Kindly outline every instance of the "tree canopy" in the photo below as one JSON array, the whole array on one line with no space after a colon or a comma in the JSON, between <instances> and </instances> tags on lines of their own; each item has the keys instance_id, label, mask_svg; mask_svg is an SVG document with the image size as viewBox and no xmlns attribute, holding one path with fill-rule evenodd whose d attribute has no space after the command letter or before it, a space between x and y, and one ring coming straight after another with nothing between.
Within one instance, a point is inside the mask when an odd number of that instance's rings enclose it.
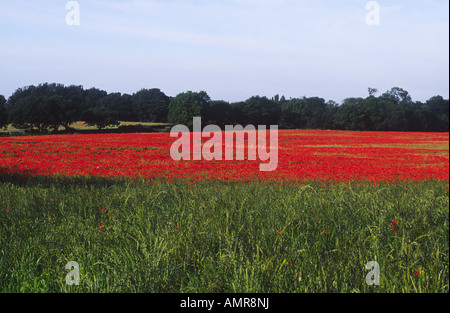
<instances>
[{"instance_id":1,"label":"tree canopy","mask_svg":"<svg viewBox=\"0 0 450 313\"><path fill-rule=\"evenodd\" d=\"M205 91L194 92L190 91L183 92L173 97L167 96L159 88L142 89L133 94L110 93L97 88L85 89L81 86L43 83L38 85L19 88L7 99L0 95L0 128L10 124L19 129L37 132L57 131L59 129L71 130L71 125L78 120L101 129L110 126L118 125L119 121L150 122L182 124L191 128L194 116L201 116L205 124L228 125L278 125L280 129L326 129L366 131L418 131L449 132L449 100L437 95L424 102L414 101L407 90L397 87L380 94L376 88L368 88L368 97L348 97L340 104L317 97L286 98L277 94L271 98L255 95L246 100L230 103L223 100L212 100Z\"/></svg>"},{"instance_id":2,"label":"tree canopy","mask_svg":"<svg viewBox=\"0 0 450 313\"><path fill-rule=\"evenodd\" d=\"M6 98L2 95L0 95L0 129L6 126L8 122L8 113L6 107Z\"/></svg>"}]
</instances>

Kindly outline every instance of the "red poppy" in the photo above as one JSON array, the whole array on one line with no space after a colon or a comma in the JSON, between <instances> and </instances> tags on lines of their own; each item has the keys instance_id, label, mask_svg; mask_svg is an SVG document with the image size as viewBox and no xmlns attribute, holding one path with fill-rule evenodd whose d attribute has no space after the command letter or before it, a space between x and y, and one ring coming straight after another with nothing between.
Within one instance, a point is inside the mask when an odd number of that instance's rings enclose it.
<instances>
[{"instance_id":1,"label":"red poppy","mask_svg":"<svg viewBox=\"0 0 450 313\"><path fill-rule=\"evenodd\" d=\"M391 224L390 227L393 228L395 227L394 224Z\"/></svg>"},{"instance_id":2,"label":"red poppy","mask_svg":"<svg viewBox=\"0 0 450 313\"><path fill-rule=\"evenodd\" d=\"M294 265L293 261L292 263L291 261L289 264L290 267L293 267Z\"/></svg>"},{"instance_id":3,"label":"red poppy","mask_svg":"<svg viewBox=\"0 0 450 313\"><path fill-rule=\"evenodd\" d=\"M427 154L415 146L418 140L432 145L436 142L448 140L448 133L397 133L388 135L384 132L371 133L342 131L338 133L333 131L279 130L279 163L276 171L261 173L259 169L260 160L251 161L242 171L242 161L228 162L225 168L222 162L175 162L167 152L175 140L167 133L125 134L112 134L108 136L93 134L74 137L69 135L53 136L41 136L30 142L28 138L0 137L0 167L5 168L7 173L34 173L47 176L55 174L66 175L70 179L75 176L134 177L138 175L147 179L160 177L183 178L193 182L203 178L234 181L248 181L256 176L258 180L269 180L302 181L311 179L333 181L367 181L374 182L399 180L418 181L424 179L448 180L449 170L447 148L437 145ZM330 151L330 146L341 146L339 154ZM18 149L19 144L27 142L27 149ZM391 162L384 162L386 154L390 156ZM113 152L105 155L104 150Z\"/></svg>"},{"instance_id":4,"label":"red poppy","mask_svg":"<svg viewBox=\"0 0 450 313\"><path fill-rule=\"evenodd\" d=\"M397 220L395 220L392 222L395 226L397 224Z\"/></svg>"},{"instance_id":5,"label":"red poppy","mask_svg":"<svg viewBox=\"0 0 450 313\"><path fill-rule=\"evenodd\" d=\"M398 231L396 230L394 230L393 234L394 232L394 235L397 235Z\"/></svg>"},{"instance_id":6,"label":"red poppy","mask_svg":"<svg viewBox=\"0 0 450 313\"><path fill-rule=\"evenodd\" d=\"M102 229L106 226L102 224L102 225L99 226L98 229Z\"/></svg>"},{"instance_id":7,"label":"red poppy","mask_svg":"<svg viewBox=\"0 0 450 313\"><path fill-rule=\"evenodd\" d=\"M322 232L325 234L328 234L328 230L326 230Z\"/></svg>"},{"instance_id":8,"label":"red poppy","mask_svg":"<svg viewBox=\"0 0 450 313\"><path fill-rule=\"evenodd\" d=\"M7 206L6 211L10 211L10 207L8 207Z\"/></svg>"},{"instance_id":9,"label":"red poppy","mask_svg":"<svg viewBox=\"0 0 450 313\"><path fill-rule=\"evenodd\" d=\"M414 273L417 277L419 275L419 271L417 270L415 270Z\"/></svg>"},{"instance_id":10,"label":"red poppy","mask_svg":"<svg viewBox=\"0 0 450 313\"><path fill-rule=\"evenodd\" d=\"M279 231L278 230L277 235L281 235L283 233Z\"/></svg>"}]
</instances>

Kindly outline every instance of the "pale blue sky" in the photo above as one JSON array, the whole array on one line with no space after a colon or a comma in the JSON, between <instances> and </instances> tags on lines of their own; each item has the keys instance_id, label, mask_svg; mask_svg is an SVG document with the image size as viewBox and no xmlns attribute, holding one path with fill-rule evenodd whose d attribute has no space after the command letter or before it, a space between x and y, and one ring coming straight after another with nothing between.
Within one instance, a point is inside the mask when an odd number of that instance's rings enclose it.
<instances>
[{"instance_id":1,"label":"pale blue sky","mask_svg":"<svg viewBox=\"0 0 450 313\"><path fill-rule=\"evenodd\" d=\"M368 1L352 0L225 0L217 1L195 0L80 0L80 26L66 25L66 0L0 0L0 93L8 97L19 87L46 82L81 85L86 88L95 87L111 92L133 93L143 88L159 88L170 96L189 90L196 91L205 90L212 99L232 101L245 100L254 95L271 97L277 93L288 97L317 96L340 102L347 97L357 96L366 97L368 87L378 88L381 93L396 85L409 91L414 100L424 101L437 94L449 98L449 8L447 0L380 0L380 26L369 26L366 22Z\"/></svg>"}]
</instances>

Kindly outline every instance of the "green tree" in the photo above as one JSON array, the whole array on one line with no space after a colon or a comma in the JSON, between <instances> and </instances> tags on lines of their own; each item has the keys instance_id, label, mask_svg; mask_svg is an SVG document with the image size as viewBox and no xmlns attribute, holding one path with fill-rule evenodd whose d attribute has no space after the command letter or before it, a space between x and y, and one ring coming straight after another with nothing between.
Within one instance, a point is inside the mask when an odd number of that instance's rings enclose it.
<instances>
[{"instance_id":1,"label":"green tree","mask_svg":"<svg viewBox=\"0 0 450 313\"><path fill-rule=\"evenodd\" d=\"M37 87L33 86L26 86L28 87L24 87L16 89L14 93L8 98L6 105L6 107L8 111L16 105L17 105L20 100L28 96L29 96L33 95Z\"/></svg>"},{"instance_id":2,"label":"green tree","mask_svg":"<svg viewBox=\"0 0 450 313\"><path fill-rule=\"evenodd\" d=\"M266 97L254 96L245 101L241 109L243 116L243 124L261 125L265 125L269 126L278 124L280 117L281 112L281 108L280 104L269 99Z\"/></svg>"},{"instance_id":3,"label":"green tree","mask_svg":"<svg viewBox=\"0 0 450 313\"><path fill-rule=\"evenodd\" d=\"M218 125L220 127L224 127L225 125L229 125L233 123L232 114L232 107L228 102L220 100L210 101L206 109L205 110L204 115L205 123L210 124Z\"/></svg>"},{"instance_id":4,"label":"green tree","mask_svg":"<svg viewBox=\"0 0 450 313\"><path fill-rule=\"evenodd\" d=\"M339 106L338 103L332 100L329 100L326 104L327 106L323 115L323 120L322 125L323 129L327 129L329 130L333 129L334 125L334 117L337 111Z\"/></svg>"},{"instance_id":5,"label":"green tree","mask_svg":"<svg viewBox=\"0 0 450 313\"><path fill-rule=\"evenodd\" d=\"M425 131L427 126L427 123L423 113L424 108L424 104L419 101L415 101L417 102L412 102L405 107L406 130L407 131Z\"/></svg>"},{"instance_id":6,"label":"green tree","mask_svg":"<svg viewBox=\"0 0 450 313\"><path fill-rule=\"evenodd\" d=\"M105 91L97 88L91 88L83 91L83 101L81 113L82 120L85 114L84 112L99 106L102 104L99 102L109 94Z\"/></svg>"},{"instance_id":7,"label":"green tree","mask_svg":"<svg viewBox=\"0 0 450 313\"><path fill-rule=\"evenodd\" d=\"M343 102L338 108L334 117L334 122L335 128L342 130L366 130L366 123L368 119L367 114L364 107L364 98L346 98Z\"/></svg>"},{"instance_id":8,"label":"green tree","mask_svg":"<svg viewBox=\"0 0 450 313\"><path fill-rule=\"evenodd\" d=\"M382 95L383 98L388 99L400 105L406 105L412 102L412 98L411 97L407 91L399 87L393 87L393 88Z\"/></svg>"},{"instance_id":9,"label":"green tree","mask_svg":"<svg viewBox=\"0 0 450 313\"><path fill-rule=\"evenodd\" d=\"M386 106L385 123L385 129L382 130L391 131L405 131L407 127L407 123L405 111L405 107L396 103L388 102Z\"/></svg>"},{"instance_id":10,"label":"green tree","mask_svg":"<svg viewBox=\"0 0 450 313\"><path fill-rule=\"evenodd\" d=\"M378 89L369 87L368 89L369 95L370 96L374 96L377 92L378 94Z\"/></svg>"},{"instance_id":11,"label":"green tree","mask_svg":"<svg viewBox=\"0 0 450 313\"><path fill-rule=\"evenodd\" d=\"M155 88L153 89L142 89L136 93L132 95L132 100L131 98L133 108L137 121L144 122L167 122L167 117L169 108L170 98L163 93L160 89Z\"/></svg>"},{"instance_id":12,"label":"green tree","mask_svg":"<svg viewBox=\"0 0 450 313\"><path fill-rule=\"evenodd\" d=\"M427 126L426 130L436 132L449 132L449 99L445 100L442 96L435 96L427 100L424 106L423 114L426 121Z\"/></svg>"},{"instance_id":13,"label":"green tree","mask_svg":"<svg viewBox=\"0 0 450 313\"><path fill-rule=\"evenodd\" d=\"M31 131L36 130L39 132L43 132L47 130L46 118L46 113L42 108L44 101L44 96L38 96L30 95L19 99L11 109L10 108L9 120L15 128L20 129Z\"/></svg>"},{"instance_id":14,"label":"green tree","mask_svg":"<svg viewBox=\"0 0 450 313\"><path fill-rule=\"evenodd\" d=\"M71 100L59 95L54 95L50 96L44 96L41 103L39 105L41 106L41 110L46 116L43 120L43 125L54 130L55 133L60 127L64 127L67 130L71 130L70 125L76 121L77 119L78 108Z\"/></svg>"},{"instance_id":15,"label":"green tree","mask_svg":"<svg viewBox=\"0 0 450 313\"><path fill-rule=\"evenodd\" d=\"M284 102L281 105L281 113L280 120L281 128L300 129L305 128L306 124L306 117L305 113L306 107L306 102L302 99L298 98L294 98Z\"/></svg>"},{"instance_id":16,"label":"green tree","mask_svg":"<svg viewBox=\"0 0 450 313\"><path fill-rule=\"evenodd\" d=\"M66 87L61 84L51 83L53 84L46 83L36 86L30 86L17 89L8 100L7 107L10 113L10 120L19 128L30 130L46 131L49 128L56 130L63 125L67 130L70 129L70 125L79 119L81 114L81 108L83 100L83 88L80 86L70 86Z\"/></svg>"},{"instance_id":17,"label":"green tree","mask_svg":"<svg viewBox=\"0 0 450 313\"><path fill-rule=\"evenodd\" d=\"M90 126L94 126L101 130L107 127L112 126L112 127L120 125L120 123L118 120L116 112L115 112L108 108L104 106L97 106L84 111L83 120L85 124Z\"/></svg>"},{"instance_id":18,"label":"green tree","mask_svg":"<svg viewBox=\"0 0 450 313\"><path fill-rule=\"evenodd\" d=\"M8 123L8 112L6 108L6 100L4 96L2 95L0 95L0 129L4 128L2 127L6 128Z\"/></svg>"},{"instance_id":19,"label":"green tree","mask_svg":"<svg viewBox=\"0 0 450 313\"><path fill-rule=\"evenodd\" d=\"M71 85L65 87L61 95L66 100L71 102L70 108L70 112L66 112L66 119L70 120L71 123L82 120L81 119L84 103L84 91L83 86ZM65 127L68 128L70 127Z\"/></svg>"},{"instance_id":20,"label":"green tree","mask_svg":"<svg viewBox=\"0 0 450 313\"><path fill-rule=\"evenodd\" d=\"M172 98L169 105L168 114L168 119L169 123L186 125L186 126L191 128L193 124L193 117L199 116L202 117L206 116L207 111L211 100L207 93L204 91L197 92L187 91L189 92L179 93L176 97Z\"/></svg>"},{"instance_id":21,"label":"green tree","mask_svg":"<svg viewBox=\"0 0 450 313\"><path fill-rule=\"evenodd\" d=\"M304 98L305 103L306 107L305 108L306 128L311 129L322 129L326 128L324 122L326 113L327 105L324 99L319 97L311 97L307 98Z\"/></svg>"},{"instance_id":22,"label":"green tree","mask_svg":"<svg viewBox=\"0 0 450 313\"><path fill-rule=\"evenodd\" d=\"M361 113L360 117L362 120L361 128L357 130L361 130L376 131L385 130L386 126L386 107L389 102L391 102L390 98L379 97L369 96L359 104Z\"/></svg>"}]
</instances>

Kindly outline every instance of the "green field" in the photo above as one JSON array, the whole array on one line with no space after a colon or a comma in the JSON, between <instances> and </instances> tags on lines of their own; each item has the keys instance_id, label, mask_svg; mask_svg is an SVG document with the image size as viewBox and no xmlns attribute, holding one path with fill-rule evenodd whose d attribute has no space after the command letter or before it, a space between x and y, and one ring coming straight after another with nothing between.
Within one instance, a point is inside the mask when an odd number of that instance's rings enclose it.
<instances>
[{"instance_id":1,"label":"green field","mask_svg":"<svg viewBox=\"0 0 450 313\"><path fill-rule=\"evenodd\" d=\"M343 183L336 185L320 182L312 182L302 185L281 184L204 182L197 183L154 181L112 182L96 178L81 178L65 179L2 177L0 182L0 292L148 292L152 293L217 292L245 293L348 292L449 292L449 209L448 182L424 181L419 183L383 184ZM80 285L66 285L66 265L70 260L80 264ZM365 279L369 271L364 267L371 260L380 264L380 285L367 286Z\"/></svg>"}]
</instances>

